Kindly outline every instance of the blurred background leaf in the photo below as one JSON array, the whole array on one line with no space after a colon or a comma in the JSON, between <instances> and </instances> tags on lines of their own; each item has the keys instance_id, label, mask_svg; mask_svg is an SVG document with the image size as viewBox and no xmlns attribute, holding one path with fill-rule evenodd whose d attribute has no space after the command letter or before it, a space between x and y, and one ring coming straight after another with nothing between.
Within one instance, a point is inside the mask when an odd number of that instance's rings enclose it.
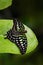
<instances>
[{"instance_id":1,"label":"blurred background leaf","mask_svg":"<svg viewBox=\"0 0 43 65\"><path fill-rule=\"evenodd\" d=\"M0 10L4 9L10 6L11 6L12 2L12 0L0 0Z\"/></svg>"}]
</instances>

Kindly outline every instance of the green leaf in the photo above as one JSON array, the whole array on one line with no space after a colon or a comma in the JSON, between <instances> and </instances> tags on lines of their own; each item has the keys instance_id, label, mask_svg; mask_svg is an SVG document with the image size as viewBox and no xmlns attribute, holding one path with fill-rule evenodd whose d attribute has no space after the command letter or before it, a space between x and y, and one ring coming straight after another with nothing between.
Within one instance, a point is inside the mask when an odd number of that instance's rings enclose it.
<instances>
[{"instance_id":1,"label":"green leaf","mask_svg":"<svg viewBox=\"0 0 43 65\"><path fill-rule=\"evenodd\" d=\"M10 6L11 6L12 2L12 0L0 0L0 10L1 10Z\"/></svg>"},{"instance_id":2,"label":"green leaf","mask_svg":"<svg viewBox=\"0 0 43 65\"><path fill-rule=\"evenodd\" d=\"M13 24L12 20L1 20L0 18L0 36L2 33L2 35L6 34L6 32L12 28Z\"/></svg>"},{"instance_id":3,"label":"green leaf","mask_svg":"<svg viewBox=\"0 0 43 65\"><path fill-rule=\"evenodd\" d=\"M20 54L20 52L18 48L15 44L14 42L14 44L7 39L3 39L6 38L2 35L0 35L0 53L11 53L16 54Z\"/></svg>"},{"instance_id":4,"label":"green leaf","mask_svg":"<svg viewBox=\"0 0 43 65\"><path fill-rule=\"evenodd\" d=\"M8 31L11 27L12 29L13 20L0 20L0 32L1 30L0 35L0 53L8 53L17 54L21 54L19 48L14 44L16 43L13 43L9 40L8 39L4 39L4 35L2 35L6 33L6 31ZM36 36L30 28L25 25L24 24L26 31L27 29L26 37L27 35L27 40L28 44L26 54L28 53L28 54L34 50L36 49L34 48L36 48L38 44L38 40L37 40ZM4 21L4 25L3 23ZM7 28L7 26L8 26L8 27Z\"/></svg>"},{"instance_id":5,"label":"green leaf","mask_svg":"<svg viewBox=\"0 0 43 65\"><path fill-rule=\"evenodd\" d=\"M27 48L27 52L25 53L30 53L31 52L37 47L38 43L38 41L35 34L34 33L30 28L25 25L24 25L26 30L27 30L26 36L27 36L28 45Z\"/></svg>"}]
</instances>

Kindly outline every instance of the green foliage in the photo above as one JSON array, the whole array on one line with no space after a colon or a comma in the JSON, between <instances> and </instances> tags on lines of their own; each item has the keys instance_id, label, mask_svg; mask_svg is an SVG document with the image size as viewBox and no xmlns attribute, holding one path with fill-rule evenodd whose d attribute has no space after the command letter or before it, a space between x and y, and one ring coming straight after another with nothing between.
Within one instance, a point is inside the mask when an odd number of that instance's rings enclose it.
<instances>
[{"instance_id":1,"label":"green foliage","mask_svg":"<svg viewBox=\"0 0 43 65\"><path fill-rule=\"evenodd\" d=\"M3 39L6 37L4 36L8 30L12 28L13 22L13 20L0 20L0 53L7 53L20 54L20 51L18 47L13 43L9 40L7 39ZM37 47L38 43L37 39L35 35L31 29L25 25L24 25L26 30L27 30L26 36L27 36L28 45L27 48L27 52L25 52L29 54L31 52Z\"/></svg>"},{"instance_id":2,"label":"green foliage","mask_svg":"<svg viewBox=\"0 0 43 65\"><path fill-rule=\"evenodd\" d=\"M12 2L12 0L0 0L0 10L1 10L8 7L9 6L11 6Z\"/></svg>"},{"instance_id":3,"label":"green foliage","mask_svg":"<svg viewBox=\"0 0 43 65\"><path fill-rule=\"evenodd\" d=\"M6 34L7 31L11 28L12 28L13 25L12 20L1 20L0 18L0 35L2 35Z\"/></svg>"}]
</instances>

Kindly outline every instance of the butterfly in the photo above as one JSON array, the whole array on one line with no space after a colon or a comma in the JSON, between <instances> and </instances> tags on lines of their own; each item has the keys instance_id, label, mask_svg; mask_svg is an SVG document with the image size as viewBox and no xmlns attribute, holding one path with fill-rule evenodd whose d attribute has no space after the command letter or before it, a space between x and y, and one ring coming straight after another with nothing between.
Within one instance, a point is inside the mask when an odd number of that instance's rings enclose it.
<instances>
[{"instance_id":1,"label":"butterfly","mask_svg":"<svg viewBox=\"0 0 43 65\"><path fill-rule=\"evenodd\" d=\"M12 29L10 29L7 33L7 34L6 38L10 40L12 42L16 44L20 51L20 52L22 55L26 53L27 47L27 38L25 34L26 33L28 32L26 31L24 26L22 22L20 20L16 19L13 20L13 25Z\"/></svg>"}]
</instances>

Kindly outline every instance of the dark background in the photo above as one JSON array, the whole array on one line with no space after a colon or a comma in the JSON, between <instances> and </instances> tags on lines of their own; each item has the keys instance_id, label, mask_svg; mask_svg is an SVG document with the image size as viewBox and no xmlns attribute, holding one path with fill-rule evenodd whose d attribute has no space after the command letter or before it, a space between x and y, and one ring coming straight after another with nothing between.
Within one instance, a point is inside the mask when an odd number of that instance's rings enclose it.
<instances>
[{"instance_id":1,"label":"dark background","mask_svg":"<svg viewBox=\"0 0 43 65\"><path fill-rule=\"evenodd\" d=\"M34 31L36 35L39 42L39 44L36 50L36 51L29 55L23 57L23 56L16 55L10 54L0 54L0 65L43 65L43 0L38 0L40 1L36 0L13 0L12 3L13 4L9 7L3 10L0 10L0 19L12 19L16 18L20 19L20 20Z\"/></svg>"}]
</instances>

